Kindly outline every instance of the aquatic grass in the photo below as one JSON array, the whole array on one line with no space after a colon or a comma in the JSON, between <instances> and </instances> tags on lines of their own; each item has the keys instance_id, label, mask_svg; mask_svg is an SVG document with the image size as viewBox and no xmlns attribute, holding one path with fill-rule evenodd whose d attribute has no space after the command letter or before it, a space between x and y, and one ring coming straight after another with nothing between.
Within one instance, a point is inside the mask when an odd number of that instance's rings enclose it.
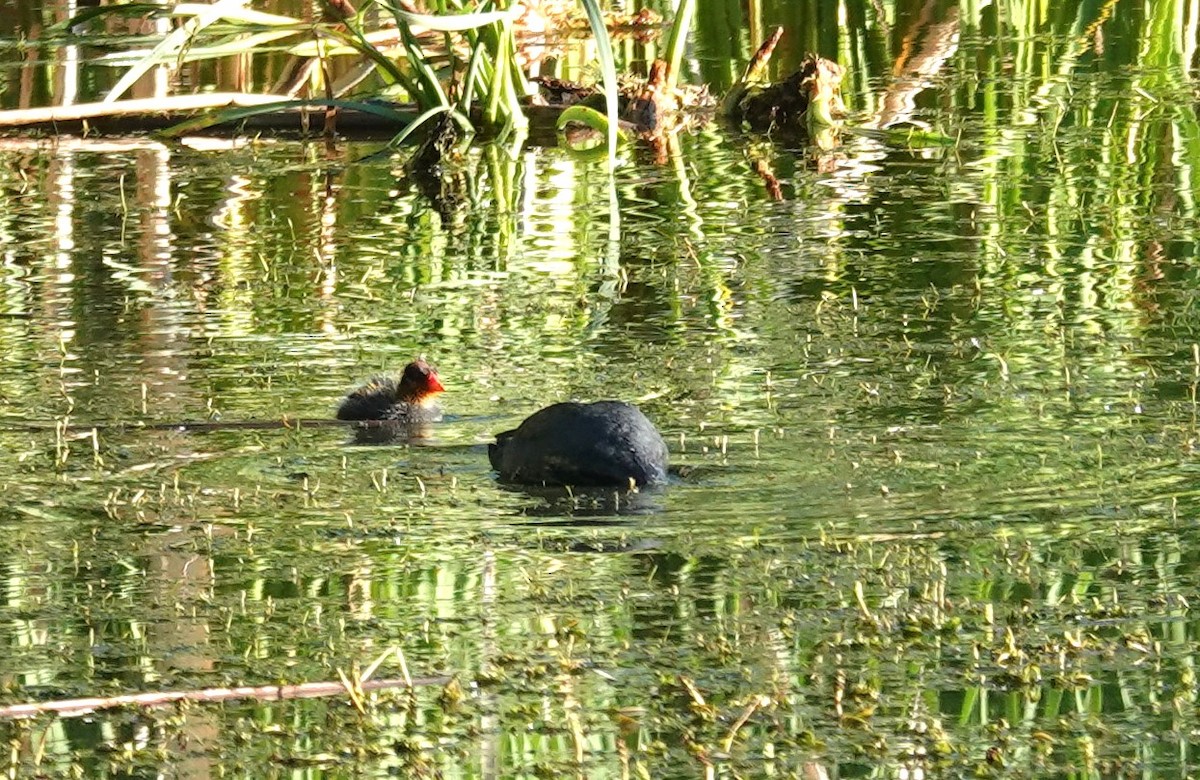
<instances>
[{"instance_id":1,"label":"aquatic grass","mask_svg":"<svg viewBox=\"0 0 1200 780\"><path fill-rule=\"evenodd\" d=\"M398 85L421 112L452 105L438 67L434 64L437 57L456 57L451 34L465 35L471 46L467 76L469 83L462 89L459 110L469 116L470 98L483 96L483 109L479 116L484 125L523 132L529 125L520 102L529 89L517 63L513 31L513 9L438 14L419 14L385 3L379 3L396 21L395 31L363 29L366 8L341 22L306 24L294 18L245 10L238 0L222 0L210 6L183 2L170 10L173 15L187 18L182 26L164 36L152 49L113 53L98 62L127 68L104 101L110 103L117 101L129 87L154 67L264 51L267 46L297 35L311 36L311 40L286 44L293 56L320 59L333 56L355 55L371 65L386 86ZM445 50L432 50L416 36L415 29L444 34ZM106 14L89 11L74 18L76 23L86 23ZM327 98L343 98L327 84L320 84ZM359 74L342 89L351 88L365 77Z\"/></svg>"},{"instance_id":2,"label":"aquatic grass","mask_svg":"<svg viewBox=\"0 0 1200 780\"><path fill-rule=\"evenodd\" d=\"M350 25L343 29L337 26L332 26L327 29L324 36L316 41L315 56L321 58L332 56L326 45L326 38L340 42L345 46L356 51L372 64L386 85L399 85L407 95L415 100L419 108L428 108L433 106L424 106L419 98L421 94L420 84L397 63L389 54L372 43L360 28L354 25Z\"/></svg>"},{"instance_id":3,"label":"aquatic grass","mask_svg":"<svg viewBox=\"0 0 1200 780\"><path fill-rule=\"evenodd\" d=\"M607 116L588 106L580 104L567 107L559 116L556 123L556 128L560 134L571 124L581 124L607 138L609 137L610 122ZM623 134L618 133L618 139L624 139Z\"/></svg>"},{"instance_id":4,"label":"aquatic grass","mask_svg":"<svg viewBox=\"0 0 1200 780\"><path fill-rule=\"evenodd\" d=\"M189 63L250 53L280 50L296 53L302 49L311 49L316 57L317 42L312 42L308 47L282 44L276 47L268 46L276 41L299 34L302 30L288 29L235 35L233 40L204 45L192 44L184 50L166 52L155 55L154 50L131 50L102 54L92 60L93 64L122 68L131 68L152 60L149 64L170 64ZM346 47L343 53L354 53L353 49Z\"/></svg>"},{"instance_id":5,"label":"aquatic grass","mask_svg":"<svg viewBox=\"0 0 1200 780\"><path fill-rule=\"evenodd\" d=\"M675 9L675 14L671 28L664 57L668 66L664 90L667 94L673 94L680 80L684 53L686 48L692 20L696 7L696 0L682 0Z\"/></svg>"},{"instance_id":6,"label":"aquatic grass","mask_svg":"<svg viewBox=\"0 0 1200 780\"><path fill-rule=\"evenodd\" d=\"M512 25L515 18L513 11L503 10L433 15L412 13L395 6L383 4L394 16L398 24L410 63L417 72L424 100L417 100L425 108L449 104L442 89L440 80L427 55L412 33L413 26L444 33L473 33L482 28L493 28L499 31L491 40L493 44L490 62L495 66L490 74L484 74L479 67L468 67L468 78L475 79L490 76L488 83L497 95L491 98L484 115L489 125L501 122L521 124L523 116L514 91L506 87L506 80L511 79L511 68L515 66L515 54L504 41L511 39ZM468 39L472 42L474 59L476 47L488 39L472 34ZM447 36L447 51L452 53L453 47ZM505 109L498 110L502 103Z\"/></svg>"},{"instance_id":7,"label":"aquatic grass","mask_svg":"<svg viewBox=\"0 0 1200 780\"><path fill-rule=\"evenodd\" d=\"M162 37L152 48L110 53L96 62L125 69L103 102L116 103L133 84L155 68L285 49L298 58L316 60L301 71L309 77L314 103L323 98L343 99L374 72L383 84L382 95L414 101L420 113L457 103L461 113L502 134L514 132L521 137L529 127L522 101L532 92L519 63L514 28L517 10L486 3L470 11L459 2L434 4L439 13L416 13L386 2L376 2L396 23L395 29L366 29L370 0L359 11L342 7L339 21L306 23L295 18L245 9L239 0L221 0L213 4L179 3L165 11L186 21ZM614 56L598 0L581 0L594 33L611 126L609 142L617 141L618 90ZM677 72L668 79L672 85L676 79L693 6L687 3L676 18L670 51ZM326 58L348 56L360 59L337 84L327 84ZM110 15L129 15L129 7L118 11L87 11L74 17L74 24L85 24ZM456 38L466 40L469 50L461 68ZM447 84L447 74L465 73L466 84ZM441 34L441 45L429 43L430 34ZM294 87L283 91L291 95L303 85L297 78ZM140 8L148 15L161 15L162 11ZM610 167L616 161L614 148L609 153ZM329 129L336 115L331 109Z\"/></svg>"},{"instance_id":8,"label":"aquatic grass","mask_svg":"<svg viewBox=\"0 0 1200 780\"><path fill-rule=\"evenodd\" d=\"M584 7L597 49L598 64L601 72L605 98L606 114L608 123L607 134L608 167L611 171L616 168L617 156L619 108L618 103L618 86L615 59L599 0L580 0Z\"/></svg>"},{"instance_id":9,"label":"aquatic grass","mask_svg":"<svg viewBox=\"0 0 1200 780\"><path fill-rule=\"evenodd\" d=\"M210 5L189 4L188 20L180 27L170 33L139 62L130 67L102 100L107 103L115 102L138 80L152 68L178 56L201 31L221 20L238 21L244 5L243 0L218 0ZM279 17L275 23L290 26L299 24L298 20ZM257 15L252 23L259 26L265 21Z\"/></svg>"}]
</instances>

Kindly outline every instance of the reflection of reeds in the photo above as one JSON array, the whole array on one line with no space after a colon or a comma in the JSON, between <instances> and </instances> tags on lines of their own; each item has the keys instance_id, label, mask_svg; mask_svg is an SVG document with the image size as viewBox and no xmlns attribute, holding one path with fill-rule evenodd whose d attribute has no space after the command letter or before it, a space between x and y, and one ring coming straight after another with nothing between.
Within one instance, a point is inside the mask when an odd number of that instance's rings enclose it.
<instances>
[{"instance_id":1,"label":"reflection of reeds","mask_svg":"<svg viewBox=\"0 0 1200 780\"><path fill-rule=\"evenodd\" d=\"M1195 160L1200 159L1200 128L1188 70L1196 56L1198 25L1194 2L1151 3L1143 14L1122 14L1115 3L1074 3L1051 9L1041 3L959 4L944 9L934 4L888 6L889 20L866 0L849 4L846 16L858 24L846 26L827 55L842 54L854 64L844 89L849 102L882 124L897 122L941 128L957 141L954 153L916 154L953 172L941 209L931 200L914 216L897 206L895 181L869 175L872 166L904 161L905 156L860 145L834 168L835 207L862 201L879 210L875 227L853 219L842 226L866 228L875 240L863 243L850 236L838 236L831 266L833 288L849 299L853 289L837 281L860 251L904 258L939 248L922 235L922 222L945 224L944 241L967 240L976 248L955 255L954 263L977 290L974 326L991 338L986 354L1005 360L1005 379L1027 389L1031 374L1056 375L1064 388L1063 403L1076 403L1091 371L1116 370L1131 380L1144 366L1118 338L1099 338L1086 347L1063 338L1053 355L1028 334L1034 329L1058 332L1085 321L1091 333L1138 337L1181 310L1168 311L1162 279L1182 247L1195 241ZM771 191L786 197L793 155L768 147L753 160ZM871 265L875 290L893 289L904 277L883 263ZM770 3L752 4L752 11L771 22L798 10ZM728 20L702 13L697 21L699 40L720 38L711 28ZM794 22L805 29L828 23L813 10ZM796 46L789 28L781 46ZM1006 323L992 334L989 323Z\"/></svg>"}]
</instances>

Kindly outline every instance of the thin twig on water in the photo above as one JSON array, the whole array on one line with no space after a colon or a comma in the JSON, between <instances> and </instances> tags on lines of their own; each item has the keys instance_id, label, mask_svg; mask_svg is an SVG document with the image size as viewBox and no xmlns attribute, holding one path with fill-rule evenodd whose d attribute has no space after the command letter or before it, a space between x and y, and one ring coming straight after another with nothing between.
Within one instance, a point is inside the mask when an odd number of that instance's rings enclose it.
<instances>
[{"instance_id":1,"label":"thin twig on water","mask_svg":"<svg viewBox=\"0 0 1200 780\"><path fill-rule=\"evenodd\" d=\"M19 704L0 707L0 719L26 718L51 713L64 717L77 717L98 710L132 705L146 707L163 706L183 701L204 702L217 702L241 699L272 701L324 697L345 694L347 689L341 680L287 685L248 686L177 691L161 691L105 697L91 697ZM408 688L446 684L448 677L436 676L418 678L367 680L359 683L362 691Z\"/></svg>"}]
</instances>

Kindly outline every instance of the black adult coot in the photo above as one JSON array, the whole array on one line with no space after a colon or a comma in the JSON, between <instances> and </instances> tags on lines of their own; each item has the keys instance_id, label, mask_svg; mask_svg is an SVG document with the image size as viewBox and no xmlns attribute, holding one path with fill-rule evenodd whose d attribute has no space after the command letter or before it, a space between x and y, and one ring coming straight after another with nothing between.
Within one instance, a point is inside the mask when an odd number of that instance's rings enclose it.
<instances>
[{"instance_id":1,"label":"black adult coot","mask_svg":"<svg viewBox=\"0 0 1200 780\"><path fill-rule=\"evenodd\" d=\"M435 402L435 396L444 391L435 369L421 359L408 364L399 378L384 376L374 377L361 387L348 394L337 409L337 419L362 421L371 420L383 420L414 423L435 421L441 419L441 412Z\"/></svg>"},{"instance_id":2,"label":"black adult coot","mask_svg":"<svg viewBox=\"0 0 1200 780\"><path fill-rule=\"evenodd\" d=\"M514 429L497 434L497 442L489 445L489 460L502 481L530 485L617 486L643 485L665 480L667 465L667 448L657 429L637 407L621 401L600 401L592 403L558 403L536 412Z\"/></svg>"}]
</instances>

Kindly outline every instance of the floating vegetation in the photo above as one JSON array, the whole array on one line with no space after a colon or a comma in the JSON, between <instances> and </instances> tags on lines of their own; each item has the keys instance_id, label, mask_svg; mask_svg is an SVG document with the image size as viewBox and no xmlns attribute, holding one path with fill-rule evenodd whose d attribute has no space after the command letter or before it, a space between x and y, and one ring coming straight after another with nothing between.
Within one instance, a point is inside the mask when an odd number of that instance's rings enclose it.
<instances>
[{"instance_id":1,"label":"floating vegetation","mask_svg":"<svg viewBox=\"0 0 1200 780\"><path fill-rule=\"evenodd\" d=\"M752 773L765 767L796 776L845 775L865 765L926 774L1046 776L1082 768L1099 773L1132 757L1106 734L1125 719L1150 718L1162 728L1142 731L1145 750L1167 749L1173 735L1195 727L1195 682L1173 664L1160 666L1162 631L1187 610L1185 594L1158 586L1149 598L1122 584L1116 558L1107 576L1078 578L1068 575L1082 560L1038 557L1028 546L1009 547L999 559L980 559L972 545L943 539L862 542L829 536L801 546L740 545L716 557L716 548L699 547L689 556L654 551L598 557L586 553L583 561L610 570L608 577L583 576L564 553L525 551L526 565L483 563L498 590L479 607L480 618L502 624L529 607L543 615L541 629L530 634L483 634L478 666L464 667L410 637L407 654L372 665L360 679L387 672L453 671L453 676L392 692L344 682L343 703L197 704L213 696L178 696L178 716L156 716L158 735L128 755L153 755L204 708L229 726L266 705L278 710L279 725L260 732L296 765L404 767L409 771L452 772L497 734L526 743L502 763L510 771L577 766L647 775L711 770ZM30 749L13 751L12 768L33 767L41 761ZM36 721L6 728L28 740L47 725ZM344 634L333 649L339 656L358 641ZM154 703L152 693L124 706Z\"/></svg>"}]
</instances>

